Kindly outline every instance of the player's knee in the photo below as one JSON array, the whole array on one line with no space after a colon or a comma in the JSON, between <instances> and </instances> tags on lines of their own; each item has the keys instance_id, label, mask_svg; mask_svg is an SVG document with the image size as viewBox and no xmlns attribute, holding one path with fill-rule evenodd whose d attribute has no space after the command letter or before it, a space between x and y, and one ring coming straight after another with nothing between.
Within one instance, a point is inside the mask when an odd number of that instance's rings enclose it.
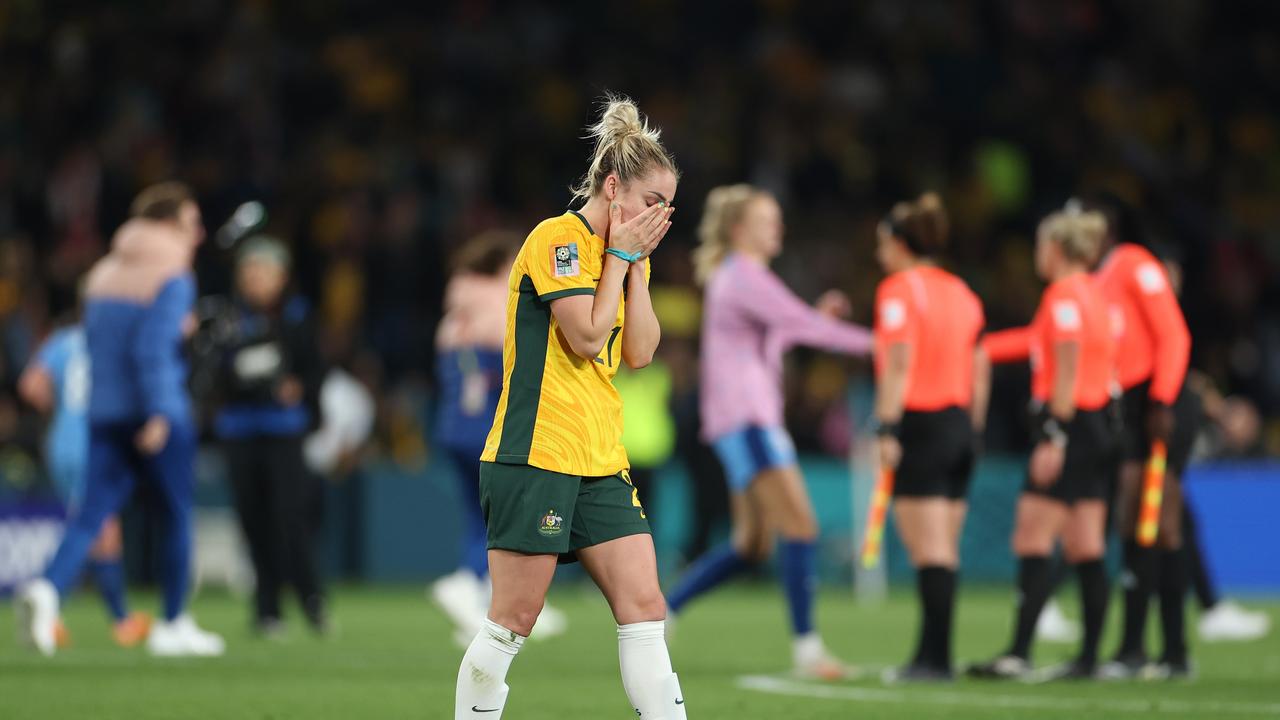
<instances>
[{"instance_id":1,"label":"player's knee","mask_svg":"<svg viewBox=\"0 0 1280 720\"><path fill-rule=\"evenodd\" d=\"M536 606L532 605L512 608L492 608L488 618L501 626L522 636L527 637L536 623L542 609L542 604L538 602Z\"/></svg>"},{"instance_id":2,"label":"player's knee","mask_svg":"<svg viewBox=\"0 0 1280 720\"><path fill-rule=\"evenodd\" d=\"M918 548L911 553L912 561L915 568L928 567L942 567L953 568L958 565L958 554L955 548L951 547L946 543L939 543L932 545L928 545Z\"/></svg>"},{"instance_id":3,"label":"player's knee","mask_svg":"<svg viewBox=\"0 0 1280 720\"><path fill-rule=\"evenodd\" d=\"M801 542L812 542L818 538L818 526L815 516L810 512L797 512L788 517L780 529L780 533L786 540Z\"/></svg>"},{"instance_id":4,"label":"player's knee","mask_svg":"<svg viewBox=\"0 0 1280 720\"><path fill-rule=\"evenodd\" d=\"M615 608L615 618L619 624L628 624L642 622L660 621L666 618L666 601L659 588L655 587L650 590L628 595L624 602L620 603Z\"/></svg>"},{"instance_id":5,"label":"player's knee","mask_svg":"<svg viewBox=\"0 0 1280 720\"><path fill-rule=\"evenodd\" d=\"M1102 558L1105 554L1105 543L1100 539L1088 538L1090 539L1077 539L1064 543L1063 551L1064 557L1068 563L1073 564L1088 562Z\"/></svg>"},{"instance_id":6,"label":"player's knee","mask_svg":"<svg viewBox=\"0 0 1280 720\"><path fill-rule=\"evenodd\" d=\"M1047 555L1051 553L1053 548L1053 541L1052 537L1047 536L1037 528L1025 527L1020 527L1015 528L1011 543L1013 551L1017 556L1028 556Z\"/></svg>"}]
</instances>

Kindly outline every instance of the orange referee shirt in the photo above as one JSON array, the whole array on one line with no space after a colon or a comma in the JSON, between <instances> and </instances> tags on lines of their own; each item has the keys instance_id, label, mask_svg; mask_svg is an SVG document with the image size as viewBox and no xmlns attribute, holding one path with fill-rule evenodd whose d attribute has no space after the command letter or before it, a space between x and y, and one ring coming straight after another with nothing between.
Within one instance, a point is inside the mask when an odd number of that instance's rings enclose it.
<instances>
[{"instance_id":1,"label":"orange referee shirt","mask_svg":"<svg viewBox=\"0 0 1280 720\"><path fill-rule=\"evenodd\" d=\"M930 412L954 406L967 407L972 399L973 372L972 357L977 338L985 322L981 302L963 280L944 270L930 266L921 266L886 277L877 288L875 318L876 372L881 374L890 347L901 342L907 345L910 358L904 406L906 410Z\"/></svg>"},{"instance_id":2,"label":"orange referee shirt","mask_svg":"<svg viewBox=\"0 0 1280 720\"><path fill-rule=\"evenodd\" d=\"M1074 395L1075 407L1084 410L1098 410L1110 401L1110 388L1116 371L1116 350L1107 301L1094 279L1082 272L1054 282L1046 289L1030 326L992 333L983 338L982 346L994 363L1005 363L1030 358L1032 366L1032 398L1047 403L1051 397L1056 373L1054 347L1060 342L1077 342L1080 350Z\"/></svg>"},{"instance_id":3,"label":"orange referee shirt","mask_svg":"<svg viewBox=\"0 0 1280 720\"><path fill-rule=\"evenodd\" d=\"M1110 304L1118 347L1118 380L1126 390L1149 379L1151 383L1149 394L1152 399L1172 405L1183 386L1188 364L1191 340L1185 320L1162 265L1148 250L1136 244L1122 243L1111 250L1094 274Z\"/></svg>"}]
</instances>

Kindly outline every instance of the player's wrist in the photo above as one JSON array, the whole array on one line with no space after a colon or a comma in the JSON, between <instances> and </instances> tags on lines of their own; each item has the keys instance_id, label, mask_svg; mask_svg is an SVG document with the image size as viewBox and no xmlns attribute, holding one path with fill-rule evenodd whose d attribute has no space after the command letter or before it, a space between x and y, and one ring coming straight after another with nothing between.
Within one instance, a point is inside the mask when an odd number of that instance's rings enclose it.
<instances>
[{"instance_id":1,"label":"player's wrist","mask_svg":"<svg viewBox=\"0 0 1280 720\"><path fill-rule=\"evenodd\" d=\"M876 419L874 427L874 431L878 438L884 438L888 437L899 441L901 437L901 423L900 419L894 420Z\"/></svg>"},{"instance_id":2,"label":"player's wrist","mask_svg":"<svg viewBox=\"0 0 1280 720\"><path fill-rule=\"evenodd\" d=\"M633 266L638 263L644 258L640 251L629 252L620 248L614 247L608 247L605 252L609 255L624 261Z\"/></svg>"},{"instance_id":3,"label":"player's wrist","mask_svg":"<svg viewBox=\"0 0 1280 720\"><path fill-rule=\"evenodd\" d=\"M1065 447L1069 441L1069 420L1054 415L1048 406L1044 406L1037 414L1033 427L1033 442L1038 445L1047 442L1058 447Z\"/></svg>"}]
</instances>

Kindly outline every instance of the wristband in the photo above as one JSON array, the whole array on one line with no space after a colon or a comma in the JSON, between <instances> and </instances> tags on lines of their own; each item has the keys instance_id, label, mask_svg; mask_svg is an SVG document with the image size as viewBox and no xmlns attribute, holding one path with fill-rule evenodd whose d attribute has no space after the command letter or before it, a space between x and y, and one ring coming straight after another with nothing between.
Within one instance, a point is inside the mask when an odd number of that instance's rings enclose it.
<instances>
[{"instance_id":1,"label":"wristband","mask_svg":"<svg viewBox=\"0 0 1280 720\"><path fill-rule=\"evenodd\" d=\"M901 426L900 422L895 422L889 423L877 421L875 428L876 435L880 437L892 437L896 439L900 439L901 433Z\"/></svg>"},{"instance_id":2,"label":"wristband","mask_svg":"<svg viewBox=\"0 0 1280 720\"><path fill-rule=\"evenodd\" d=\"M1047 441L1061 447L1065 447L1069 439L1066 423L1053 416L1046 406L1038 415L1034 429L1034 440L1036 444Z\"/></svg>"},{"instance_id":3,"label":"wristband","mask_svg":"<svg viewBox=\"0 0 1280 720\"><path fill-rule=\"evenodd\" d=\"M630 263L634 263L643 259L641 252L629 253L616 248L611 247L606 249L606 253L622 259Z\"/></svg>"}]
</instances>

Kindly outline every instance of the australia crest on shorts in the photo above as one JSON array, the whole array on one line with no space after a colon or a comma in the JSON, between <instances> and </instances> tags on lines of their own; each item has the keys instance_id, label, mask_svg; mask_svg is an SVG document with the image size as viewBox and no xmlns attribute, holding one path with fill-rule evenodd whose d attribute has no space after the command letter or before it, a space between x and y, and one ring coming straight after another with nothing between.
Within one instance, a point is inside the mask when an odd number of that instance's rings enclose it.
<instances>
[{"instance_id":1,"label":"australia crest on shorts","mask_svg":"<svg viewBox=\"0 0 1280 720\"><path fill-rule=\"evenodd\" d=\"M552 537L560 535L563 529L563 518L553 510L550 510L539 520L538 533L544 536Z\"/></svg>"}]
</instances>

